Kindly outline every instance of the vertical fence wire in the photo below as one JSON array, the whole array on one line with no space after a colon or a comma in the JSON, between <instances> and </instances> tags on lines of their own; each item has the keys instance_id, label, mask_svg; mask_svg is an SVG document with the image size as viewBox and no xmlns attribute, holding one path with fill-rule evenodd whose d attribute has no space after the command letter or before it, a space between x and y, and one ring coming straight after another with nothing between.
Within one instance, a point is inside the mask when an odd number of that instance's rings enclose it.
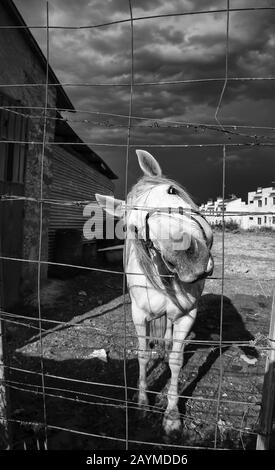
<instances>
[{"instance_id":1,"label":"vertical fence wire","mask_svg":"<svg viewBox=\"0 0 275 470\"><path fill-rule=\"evenodd\" d=\"M214 447L216 450L217 446L219 429L220 407L221 395L222 391L223 371L223 352L222 348L224 303L224 290L225 268L225 192L226 164L226 145L223 146L222 165L222 265L221 288L220 316L219 329L219 380L217 397L216 418L214 440ZM215 114L215 120L223 130L224 128L218 117L228 80L228 70L229 48L229 30L230 8L230 0L227 0L226 32L225 57L225 77L223 87L219 99Z\"/></svg>"},{"instance_id":2,"label":"vertical fence wire","mask_svg":"<svg viewBox=\"0 0 275 470\"><path fill-rule=\"evenodd\" d=\"M229 48L229 32L230 12L230 0L227 0L227 7L226 28L226 34L225 55L225 76L222 90L219 99L214 118L222 130L224 130L224 127L220 121L218 117L218 116L224 95L227 86L228 80L228 68Z\"/></svg>"},{"instance_id":3,"label":"vertical fence wire","mask_svg":"<svg viewBox=\"0 0 275 470\"><path fill-rule=\"evenodd\" d=\"M225 278L224 274L225 268L225 222L224 211L225 189L226 167L226 147L224 144L223 148L222 167L222 263L221 292L220 311L219 334L219 380L217 398L216 420L215 424L214 447L216 450L217 445L219 426L220 405L221 399L222 386L223 376L223 324L224 302L224 282Z\"/></svg>"},{"instance_id":4,"label":"vertical fence wire","mask_svg":"<svg viewBox=\"0 0 275 470\"><path fill-rule=\"evenodd\" d=\"M130 26L130 82L129 105L129 109L127 131L126 147L125 170L125 183L124 187L125 199L125 204L127 200L128 186L128 181L129 159L131 135L132 116L133 96L134 74L134 39L133 16L131 0L129 0ZM127 375L127 318L126 297L127 281L125 269L124 268L123 281L123 302L124 324L124 358L123 365L124 369L125 403L125 450L128 450L129 446L129 428L128 405ZM127 250L127 230L126 230L124 247L123 250L123 258L124 266L126 266ZM127 228L127 219L128 213L126 204L125 213L125 224Z\"/></svg>"},{"instance_id":5,"label":"vertical fence wire","mask_svg":"<svg viewBox=\"0 0 275 470\"><path fill-rule=\"evenodd\" d=\"M47 129L47 119L48 97L49 67L49 4L47 0L46 7L46 20L47 24L46 33L46 73L45 94L43 118L43 131L41 155L40 180L40 192L39 215L39 237L38 256L37 279L37 292L39 327L40 356L41 378L42 387L43 407L44 430L45 436L45 448L48 448L47 416L46 402L45 381L43 349L42 326L41 297L41 266L42 250L43 228L43 199L44 171L45 151L46 147Z\"/></svg>"}]
</instances>

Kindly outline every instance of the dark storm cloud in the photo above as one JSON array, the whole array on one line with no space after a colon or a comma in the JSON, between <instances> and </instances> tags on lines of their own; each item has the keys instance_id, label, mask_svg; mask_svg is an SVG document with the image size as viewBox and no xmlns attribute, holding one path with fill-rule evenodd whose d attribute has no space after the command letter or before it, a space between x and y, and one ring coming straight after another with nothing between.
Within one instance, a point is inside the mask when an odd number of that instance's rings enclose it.
<instances>
[{"instance_id":1,"label":"dark storm cloud","mask_svg":"<svg viewBox=\"0 0 275 470\"><path fill-rule=\"evenodd\" d=\"M136 82L146 82L208 78L225 78L225 47L226 13L211 14L139 21L134 23L134 77ZM131 68L131 35L130 22L114 26L88 30L50 30L50 52L51 64L61 82L82 83L129 83ZM167 119L176 121L214 123L214 117L223 83L217 82L162 86L134 87L133 115L155 119ZM229 77L266 77L275 75L275 12L267 11L257 12L235 12L230 14L229 59ZM223 123L257 125L272 125L275 101L274 82L229 82L224 94L219 116ZM129 2L124 0L52 0L50 4L50 25L84 25L129 18ZM220 160L216 158L218 151L201 150L197 151L169 150L169 169L166 162L164 150L157 151L166 172L175 177L181 174L180 168L184 154L185 169L181 183L188 176L192 194L196 192L196 172L211 175L211 189L216 192L218 186L212 180L220 175ZM66 90L77 109L129 115L129 87L103 88L70 87ZM144 127L132 130L132 142L139 144L169 144L222 142L225 138L213 132L202 132L191 127L187 130L170 128ZM134 17L176 12L226 8L227 0L174 0L170 3L163 0L132 0ZM250 159L241 158L245 153L233 153L229 159L231 182L235 179L239 185L239 191L244 192L241 183L246 173L247 185L252 184L257 177L262 179L257 184L266 185L270 176L270 157L266 158L267 165L259 171L259 150L250 150ZM90 142L126 143L126 128L102 127L91 124L72 124L83 139ZM45 0L15 0L28 24L45 24ZM108 150L99 147L95 148L119 176L123 173L125 153L123 149ZM252 0L230 0L231 9L259 6L259 2ZM45 31L34 29L33 33L45 52ZM127 120L88 115L91 120L104 120L125 125ZM130 183L136 179L137 164L131 151ZM209 188L205 182L197 190L199 199L208 197ZM122 177L118 182L119 194L123 193L124 181ZM271 4L263 0L261 6ZM246 169L249 161L250 172Z\"/></svg>"},{"instance_id":2,"label":"dark storm cloud","mask_svg":"<svg viewBox=\"0 0 275 470\"><path fill-rule=\"evenodd\" d=\"M218 28L210 28L212 19L208 16L208 23L205 29L203 17L184 18L183 29L181 18L172 24L166 20L137 23L135 38L135 53L134 60L136 81L174 80L210 77L222 77L224 73L224 35L225 27L224 15L219 15L217 23L221 23ZM100 30L74 32L70 31L51 31L51 61L59 76L64 77L65 81L88 82L106 81L129 82L130 70L129 29L128 24ZM271 59L274 52L274 44L272 40L274 15L256 12L257 16L251 14L249 18L242 13L232 15L232 30L230 38L229 76L249 76L254 69L254 74L260 70L263 75L272 74L275 67ZM97 18L103 21L107 18L117 19L126 8L127 1L100 2L83 0L79 2L60 0L53 3L52 21L54 25L58 19L63 24L84 24ZM212 105L216 100L213 94L215 87L210 87L202 92L198 86L185 86L186 96L196 101L201 100ZM250 90L242 85L235 86L236 100L238 97L238 89L242 96ZM257 96L266 91L265 84L258 84ZM205 8L218 6L220 2L204 2ZM170 89L171 99L180 92L179 88ZM166 10L172 11L179 2L172 2ZM165 6L164 2L159 1L152 3L152 12L154 5ZM139 10L143 7L141 2L133 2L134 9L138 3ZM256 72L254 66L256 58L259 67ZM225 99L231 99L230 88ZM191 2L184 2L188 8ZM33 2L28 2L29 6L34 6ZM42 20L42 7L39 11ZM22 0L17 0L22 7ZM198 8L193 4L193 9Z\"/></svg>"}]
</instances>

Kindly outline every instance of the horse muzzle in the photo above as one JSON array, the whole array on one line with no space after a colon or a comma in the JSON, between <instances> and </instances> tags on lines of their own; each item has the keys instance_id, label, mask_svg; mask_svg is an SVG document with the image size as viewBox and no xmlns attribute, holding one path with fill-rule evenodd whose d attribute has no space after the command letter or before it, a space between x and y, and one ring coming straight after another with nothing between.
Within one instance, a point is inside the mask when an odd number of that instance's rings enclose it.
<instances>
[{"instance_id":1,"label":"horse muzzle","mask_svg":"<svg viewBox=\"0 0 275 470\"><path fill-rule=\"evenodd\" d=\"M213 258L208 248L204 242L193 238L189 248L181 251L168 249L166 245L161 251L162 258L169 270L175 273L182 282L187 283L193 283L212 275L214 267Z\"/></svg>"}]
</instances>

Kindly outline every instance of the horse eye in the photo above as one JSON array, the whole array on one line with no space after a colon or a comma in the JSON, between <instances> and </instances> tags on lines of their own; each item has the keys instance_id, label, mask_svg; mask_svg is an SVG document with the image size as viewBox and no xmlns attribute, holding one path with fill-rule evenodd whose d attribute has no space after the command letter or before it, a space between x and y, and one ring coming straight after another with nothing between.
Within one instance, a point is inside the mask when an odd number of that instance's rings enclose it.
<instances>
[{"instance_id":1,"label":"horse eye","mask_svg":"<svg viewBox=\"0 0 275 470\"><path fill-rule=\"evenodd\" d=\"M178 194L177 193L176 189L172 186L171 185L168 189L168 194L174 195Z\"/></svg>"}]
</instances>

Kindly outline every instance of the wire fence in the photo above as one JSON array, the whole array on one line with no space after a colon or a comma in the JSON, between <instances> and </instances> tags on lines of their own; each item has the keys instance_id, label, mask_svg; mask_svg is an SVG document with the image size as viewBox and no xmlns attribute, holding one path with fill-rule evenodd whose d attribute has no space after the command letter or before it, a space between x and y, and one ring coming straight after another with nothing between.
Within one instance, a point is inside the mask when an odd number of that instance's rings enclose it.
<instances>
[{"instance_id":1,"label":"wire fence","mask_svg":"<svg viewBox=\"0 0 275 470\"><path fill-rule=\"evenodd\" d=\"M31 83L1 84L0 88L41 88L44 92L44 106L0 106L5 112L35 120L40 120L43 129L41 141L1 140L0 143L31 144L41 146L40 188L39 197L1 194L0 203L22 201L34 203L39 205L38 259L30 259L1 255L1 261L37 264L37 295L38 317L22 313L19 314L0 309L2 328L8 323L35 330L39 354L40 372L4 363L0 365L3 370L24 375L25 380L5 378L1 379L7 390L14 390L41 397L43 410L40 420L24 420L7 417L5 413L0 417L1 424L7 422L43 431L43 444L38 445L44 448L49 448L49 432L60 431L97 439L118 442L128 449L130 445L142 445L159 447L203 449L210 448L219 449L219 437L228 430L237 432L244 448L243 435L257 436L261 430L256 425L253 429L245 427L245 421L252 408L258 417L261 403L249 400L228 398L223 393L223 382L225 374L224 353L228 347L253 347L261 354L269 356L274 353L274 338L267 334L260 335L250 340L227 340L223 339L224 319L224 285L227 280L237 281L239 276L228 276L225 272L225 217L235 215L243 216L254 215L275 215L274 210L258 211L225 211L226 160L228 148L273 147L275 135L254 134L250 131L274 131L275 127L232 124L228 125L223 124L219 117L226 89L229 82L239 82L274 81L275 77L229 77L229 65L230 13L244 11L275 11L275 6L247 8L231 8L228 0L226 9L207 10L136 17L133 14L131 0L129 0L129 18L94 25L78 26L59 26L50 24L49 15L49 5L47 1L47 25L29 26L30 29L44 29L46 33L46 72L45 83ZM220 276L213 276L207 281L216 280L221 281L221 294L218 339L208 340L188 338L185 343L192 347L209 346L211 354L216 354L219 361L217 369L218 385L216 396L194 396L182 393L179 397L192 403L212 402L213 406L209 420L214 429L211 446L166 443L132 439L129 435L129 428L132 410L139 410L130 394L137 392L138 388L132 386L127 367L129 355L138 353L138 348L131 344L129 353L128 341L136 336L129 328L126 275L137 274L123 271L64 263L56 263L42 259L43 213L44 204L81 207L95 200L54 200L44 196L43 185L45 174L45 150L50 145L86 145L125 149L125 201L128 191L129 157L131 148L137 147L132 141L132 130L136 128L177 128L209 133L223 136L225 142L178 144L146 144L146 148L219 148L222 152L222 209L213 211L203 210L202 214L220 217L222 225L222 267ZM136 82L134 67L134 30L135 22L162 18L212 14L223 12L226 16L225 66L224 77L212 78L150 82ZM130 29L129 39L131 63L130 82L124 83L49 83L50 31L54 29L75 30L101 28L128 22ZM106 328L76 321L66 322L43 317L41 306L41 269L42 265L77 268L86 272L90 271L123 276L123 318L119 321L123 324L124 332L110 331ZM122 350L123 364L123 385L119 384L85 380L46 373L45 362L44 339L49 332L62 331L68 327L76 329L94 331L101 336L121 339L116 346ZM222 83L222 89L219 95L214 117L217 125L152 118L133 115L133 99L135 87L161 86L166 85L173 86L208 82ZM76 109L77 113L92 116L92 118L73 119L50 115L54 113L59 113L59 109L49 106L49 90L53 87L125 87L129 88L128 115ZM115 408L125 413L124 430L119 432L119 437L105 434L100 429L96 434L49 423L47 402L48 398L95 407ZM55 121L79 123L106 128L117 128L122 127L127 130L126 141L122 143L86 142L53 142L48 140L47 129L49 123ZM221 421L221 405L242 406L244 409L239 427ZM194 426L198 424L198 417L181 413L181 418ZM75 383L76 387L87 386L97 387L102 393L95 393L71 388ZM163 413L163 407L149 404L146 408L152 413L159 415ZM64 382L70 386L47 386L49 379ZM118 390L123 392L123 398L105 394L106 390ZM127 211L132 209L148 211L148 207L124 205L127 218ZM22 29L26 26L9 26L1 25L0 29ZM245 142L231 142L232 137L244 138ZM125 119L125 123L116 123L115 118ZM254 277L246 277L247 281L256 282ZM273 281L272 277L257 280ZM151 395L158 395L157 391L151 390ZM189 348L189 353L196 351ZM30 375L34 381L30 382ZM199 422L204 420L201 416Z\"/></svg>"}]
</instances>

